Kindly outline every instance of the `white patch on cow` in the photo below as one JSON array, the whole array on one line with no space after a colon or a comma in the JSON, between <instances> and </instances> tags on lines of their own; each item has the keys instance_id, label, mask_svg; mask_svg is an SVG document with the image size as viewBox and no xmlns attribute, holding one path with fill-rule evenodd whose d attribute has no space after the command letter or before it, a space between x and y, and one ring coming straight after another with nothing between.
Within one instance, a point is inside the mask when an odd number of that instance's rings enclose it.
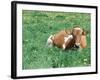
<instances>
[{"instance_id":1,"label":"white patch on cow","mask_svg":"<svg viewBox=\"0 0 100 80\"><path fill-rule=\"evenodd\" d=\"M68 38L73 39L73 35L69 35Z\"/></svg>"},{"instance_id":2,"label":"white patch on cow","mask_svg":"<svg viewBox=\"0 0 100 80\"><path fill-rule=\"evenodd\" d=\"M80 43L74 43L78 46L80 46Z\"/></svg>"},{"instance_id":3,"label":"white patch on cow","mask_svg":"<svg viewBox=\"0 0 100 80\"><path fill-rule=\"evenodd\" d=\"M67 42L69 38L68 37L64 37L64 42L66 43Z\"/></svg>"},{"instance_id":4,"label":"white patch on cow","mask_svg":"<svg viewBox=\"0 0 100 80\"><path fill-rule=\"evenodd\" d=\"M80 30L82 29L78 27L77 27L73 29Z\"/></svg>"},{"instance_id":5,"label":"white patch on cow","mask_svg":"<svg viewBox=\"0 0 100 80\"><path fill-rule=\"evenodd\" d=\"M78 28L73 28L76 30L80 30L82 32L84 31L82 29L77 27Z\"/></svg>"},{"instance_id":6,"label":"white patch on cow","mask_svg":"<svg viewBox=\"0 0 100 80\"><path fill-rule=\"evenodd\" d=\"M72 35L68 35L68 37L64 37L64 39L63 50L65 50L66 46L65 47L66 42L70 39L73 39L73 36Z\"/></svg>"},{"instance_id":7,"label":"white patch on cow","mask_svg":"<svg viewBox=\"0 0 100 80\"><path fill-rule=\"evenodd\" d=\"M69 39L73 39L73 36L72 35L68 35L68 37L64 37L64 42L66 43Z\"/></svg>"},{"instance_id":8,"label":"white patch on cow","mask_svg":"<svg viewBox=\"0 0 100 80\"><path fill-rule=\"evenodd\" d=\"M66 47L65 46L65 42L63 45L63 49L64 51Z\"/></svg>"},{"instance_id":9,"label":"white patch on cow","mask_svg":"<svg viewBox=\"0 0 100 80\"><path fill-rule=\"evenodd\" d=\"M50 36L47 40L46 46L47 44L48 47L52 47L53 46L53 42L52 38L55 36L51 35Z\"/></svg>"},{"instance_id":10,"label":"white patch on cow","mask_svg":"<svg viewBox=\"0 0 100 80\"><path fill-rule=\"evenodd\" d=\"M50 35L49 39L51 39L53 36L54 35Z\"/></svg>"}]
</instances>

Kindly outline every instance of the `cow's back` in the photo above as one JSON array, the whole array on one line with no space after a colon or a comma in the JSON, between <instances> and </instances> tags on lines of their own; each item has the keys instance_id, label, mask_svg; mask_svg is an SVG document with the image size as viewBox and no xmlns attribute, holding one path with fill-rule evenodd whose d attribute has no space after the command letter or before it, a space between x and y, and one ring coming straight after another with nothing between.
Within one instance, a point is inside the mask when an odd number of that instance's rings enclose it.
<instances>
[{"instance_id":1,"label":"cow's back","mask_svg":"<svg viewBox=\"0 0 100 80\"><path fill-rule=\"evenodd\" d=\"M64 46L62 46L64 42L64 37L67 35L65 31L60 31L60 32L54 35L54 37L53 41L54 45L55 45L62 48Z\"/></svg>"}]
</instances>

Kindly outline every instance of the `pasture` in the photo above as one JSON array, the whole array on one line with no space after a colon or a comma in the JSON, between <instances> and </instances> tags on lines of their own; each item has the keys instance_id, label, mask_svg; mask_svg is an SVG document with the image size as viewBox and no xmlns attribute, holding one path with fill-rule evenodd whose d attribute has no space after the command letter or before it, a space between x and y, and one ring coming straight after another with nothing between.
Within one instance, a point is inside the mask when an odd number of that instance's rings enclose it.
<instances>
[{"instance_id":1,"label":"pasture","mask_svg":"<svg viewBox=\"0 0 100 80\"><path fill-rule=\"evenodd\" d=\"M22 32L23 40L22 38L23 48L22 65L22 69L31 69L48 68L53 68L70 67L78 67L89 66L91 65L91 61L90 56L91 58L90 50L91 52L90 40L91 42L90 37L91 19L91 15L87 13L74 13L66 12L68 13L60 12L56 12L38 11L34 11L28 10L30 11L24 10L23 9L22 16ZM81 50L81 51L76 49L72 49L66 50L65 51L61 49L56 47L48 48L46 45L47 38L52 34L53 34L63 29L72 29L72 28L77 25L78 25L85 29L86 30L90 31L89 32L87 35L87 48Z\"/></svg>"}]
</instances>

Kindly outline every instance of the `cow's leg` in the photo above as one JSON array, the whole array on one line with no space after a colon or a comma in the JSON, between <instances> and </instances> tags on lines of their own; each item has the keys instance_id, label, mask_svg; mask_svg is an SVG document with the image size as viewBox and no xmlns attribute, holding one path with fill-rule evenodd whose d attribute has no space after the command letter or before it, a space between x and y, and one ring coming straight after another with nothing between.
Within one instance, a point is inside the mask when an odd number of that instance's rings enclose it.
<instances>
[{"instance_id":1,"label":"cow's leg","mask_svg":"<svg viewBox=\"0 0 100 80\"><path fill-rule=\"evenodd\" d=\"M66 48L65 42L63 45L63 50L67 49Z\"/></svg>"},{"instance_id":2,"label":"cow's leg","mask_svg":"<svg viewBox=\"0 0 100 80\"><path fill-rule=\"evenodd\" d=\"M47 40L46 46L47 44L48 47L52 47L53 46L53 42L52 38L55 36L51 35Z\"/></svg>"},{"instance_id":3,"label":"cow's leg","mask_svg":"<svg viewBox=\"0 0 100 80\"><path fill-rule=\"evenodd\" d=\"M68 37L64 37L64 42L66 43L70 38L70 40L74 38L73 37L72 35L68 35Z\"/></svg>"},{"instance_id":4,"label":"cow's leg","mask_svg":"<svg viewBox=\"0 0 100 80\"><path fill-rule=\"evenodd\" d=\"M74 38L73 37L72 35L68 35L68 37L64 37L64 39L63 50L65 50L67 45L66 44L67 42L68 44L70 40Z\"/></svg>"}]
</instances>

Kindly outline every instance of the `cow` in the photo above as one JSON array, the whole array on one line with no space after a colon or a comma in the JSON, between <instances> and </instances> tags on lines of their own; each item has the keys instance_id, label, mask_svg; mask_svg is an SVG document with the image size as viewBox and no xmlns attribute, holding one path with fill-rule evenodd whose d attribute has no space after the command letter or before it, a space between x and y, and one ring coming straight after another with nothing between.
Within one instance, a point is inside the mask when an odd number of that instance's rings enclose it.
<instances>
[{"instance_id":1,"label":"cow","mask_svg":"<svg viewBox=\"0 0 100 80\"><path fill-rule=\"evenodd\" d=\"M84 30L81 28L77 26L78 27L75 27L71 30L65 29L67 30L62 30L55 34L50 36L47 40L47 45L49 45L49 47L54 46L56 46L63 49L63 50L75 47L76 48L86 48L87 45L86 40L86 34L85 30Z\"/></svg>"}]
</instances>

